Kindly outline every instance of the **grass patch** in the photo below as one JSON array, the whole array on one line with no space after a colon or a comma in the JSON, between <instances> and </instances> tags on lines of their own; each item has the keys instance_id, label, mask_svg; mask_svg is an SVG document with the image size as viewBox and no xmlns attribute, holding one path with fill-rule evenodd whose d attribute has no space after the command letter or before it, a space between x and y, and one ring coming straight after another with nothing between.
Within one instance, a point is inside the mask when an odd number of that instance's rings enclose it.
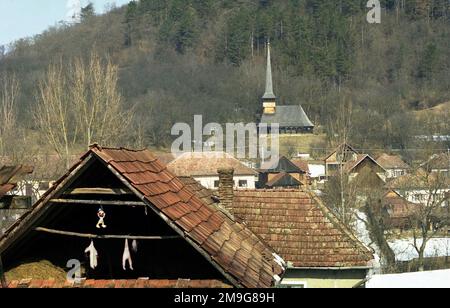
<instances>
[{"instance_id":1,"label":"grass patch","mask_svg":"<svg viewBox=\"0 0 450 308\"><path fill-rule=\"evenodd\" d=\"M300 153L306 153L311 154L315 156L320 157L325 150L313 150L319 148L325 148L326 142L326 134L315 135L317 134L296 134L294 135L280 135L280 154L285 156L289 156L294 155Z\"/></svg>"}]
</instances>

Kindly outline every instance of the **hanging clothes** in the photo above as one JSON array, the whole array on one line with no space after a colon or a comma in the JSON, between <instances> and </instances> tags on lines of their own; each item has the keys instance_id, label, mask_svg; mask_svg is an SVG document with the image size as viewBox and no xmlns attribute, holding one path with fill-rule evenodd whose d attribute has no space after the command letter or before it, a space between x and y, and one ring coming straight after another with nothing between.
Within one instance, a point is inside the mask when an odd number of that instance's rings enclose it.
<instances>
[{"instance_id":1,"label":"hanging clothes","mask_svg":"<svg viewBox=\"0 0 450 308\"><path fill-rule=\"evenodd\" d=\"M132 251L135 253L137 253L138 249L138 244L136 240L133 240L132 245Z\"/></svg>"},{"instance_id":2,"label":"hanging clothes","mask_svg":"<svg viewBox=\"0 0 450 308\"><path fill-rule=\"evenodd\" d=\"M129 249L128 239L125 240L125 246L122 261L123 270L125 271L126 269L126 262L128 261L129 266L131 270L134 270L133 267L130 250Z\"/></svg>"},{"instance_id":3,"label":"hanging clothes","mask_svg":"<svg viewBox=\"0 0 450 308\"><path fill-rule=\"evenodd\" d=\"M90 268L91 267L94 271L98 264L98 253L94 245L94 243L91 239L91 244L85 250L85 254L89 253Z\"/></svg>"}]
</instances>

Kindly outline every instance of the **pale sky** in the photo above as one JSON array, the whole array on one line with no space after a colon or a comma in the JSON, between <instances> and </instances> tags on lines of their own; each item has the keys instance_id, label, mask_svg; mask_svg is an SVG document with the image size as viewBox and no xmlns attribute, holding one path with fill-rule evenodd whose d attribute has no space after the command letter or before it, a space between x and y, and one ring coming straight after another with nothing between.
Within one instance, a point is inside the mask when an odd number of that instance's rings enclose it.
<instances>
[{"instance_id":1,"label":"pale sky","mask_svg":"<svg viewBox=\"0 0 450 308\"><path fill-rule=\"evenodd\" d=\"M6 45L18 39L32 36L41 33L50 26L54 26L61 21L66 21L74 7L77 7L77 2L84 6L91 2L95 4L96 13L101 13L108 4L115 4L118 6L124 5L131 0L39 0L0 0L0 45Z\"/></svg>"}]
</instances>

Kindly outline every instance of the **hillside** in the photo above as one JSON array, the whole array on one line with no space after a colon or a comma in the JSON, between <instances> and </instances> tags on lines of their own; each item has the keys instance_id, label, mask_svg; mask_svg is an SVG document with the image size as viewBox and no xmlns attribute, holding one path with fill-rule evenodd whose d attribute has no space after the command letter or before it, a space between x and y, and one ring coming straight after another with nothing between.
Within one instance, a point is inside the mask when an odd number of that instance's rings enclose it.
<instances>
[{"instance_id":1,"label":"hillside","mask_svg":"<svg viewBox=\"0 0 450 308\"><path fill-rule=\"evenodd\" d=\"M93 49L119 66L119 90L123 95L126 109L132 109L136 115L125 133L111 142L117 145L168 147L171 141L170 130L175 122L192 122L194 114L202 114L205 122L254 122L260 109L259 99L263 92L265 72L265 43L270 37L273 47L275 91L284 104L301 104L315 124L328 135L328 143L336 133L336 123L344 103L351 106L351 142L361 148L418 148L412 136L416 134L450 134L448 126L432 125L416 117L412 111L430 108L450 100L450 53L450 8L448 2L435 0L382 1L385 8L380 26L366 23L367 1L344 0L338 1L312 0L141 0L99 16L86 11L80 24L55 27L33 38L21 40L12 45L9 53L0 57L0 72L14 73L21 82L18 122L25 131L37 130L33 115L36 103L37 87L50 63L66 63L75 57L87 58ZM45 141L38 138L28 139L24 137L25 142L45 147ZM319 145L307 145L313 148L325 148L321 140Z\"/></svg>"}]
</instances>

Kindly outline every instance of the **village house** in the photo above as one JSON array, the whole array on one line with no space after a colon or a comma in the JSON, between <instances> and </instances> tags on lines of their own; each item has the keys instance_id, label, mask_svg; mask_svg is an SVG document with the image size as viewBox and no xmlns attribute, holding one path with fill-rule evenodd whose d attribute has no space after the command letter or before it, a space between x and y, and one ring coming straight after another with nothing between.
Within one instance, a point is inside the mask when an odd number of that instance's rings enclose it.
<instances>
[{"instance_id":1,"label":"village house","mask_svg":"<svg viewBox=\"0 0 450 308\"><path fill-rule=\"evenodd\" d=\"M333 176L337 175L341 169L347 162L356 161L358 158L359 153L351 146L347 144L340 144L334 151L324 158L325 170L325 174L327 178Z\"/></svg>"},{"instance_id":2,"label":"village house","mask_svg":"<svg viewBox=\"0 0 450 308\"><path fill-rule=\"evenodd\" d=\"M373 175L377 175L380 181L380 185L384 184L386 180L386 170L375 161L370 155L364 154L357 154L355 160L351 160L344 164L343 170L349 177L349 181L357 180L360 174L364 174L365 176L369 173L372 173Z\"/></svg>"},{"instance_id":3,"label":"village house","mask_svg":"<svg viewBox=\"0 0 450 308\"><path fill-rule=\"evenodd\" d=\"M382 202L379 209L376 209L380 215L379 216L383 218L383 224L386 229L394 229L402 231L406 230L411 229L412 225L412 219L417 210L417 205L413 203L408 201L402 196L397 192L393 190L388 190L382 198Z\"/></svg>"},{"instance_id":4,"label":"village house","mask_svg":"<svg viewBox=\"0 0 450 308\"><path fill-rule=\"evenodd\" d=\"M266 288L277 286L284 273L285 263L270 247L246 226L229 215L214 201L205 202L196 190L189 188L191 184L177 177L148 150L138 151L123 149L103 148L94 144L67 173L58 180L36 204L0 237L0 275L3 287L144 287L233 287ZM39 259L55 266L61 276L42 280L42 275L50 275L50 271L45 271L38 277L32 277L34 272L17 270L28 267L39 268ZM78 260L82 266L82 276L66 282L66 265L69 260Z\"/></svg>"},{"instance_id":5,"label":"village house","mask_svg":"<svg viewBox=\"0 0 450 308\"><path fill-rule=\"evenodd\" d=\"M313 186L318 187L316 186L320 185L324 184L327 178L326 175L326 171L325 164L323 160L308 160L307 162L308 166L309 176L311 182ZM296 159L292 162L296 163Z\"/></svg>"},{"instance_id":6,"label":"village house","mask_svg":"<svg viewBox=\"0 0 450 308\"><path fill-rule=\"evenodd\" d=\"M260 120L260 125L267 125L270 131L270 125L274 124L279 125L280 134L290 134L309 133L313 133L315 127L300 104L294 105L284 105L278 104L278 99L274 93L273 86L270 43L267 44L267 59L266 82L265 92L261 100L263 105L262 116Z\"/></svg>"},{"instance_id":7,"label":"village house","mask_svg":"<svg viewBox=\"0 0 450 308\"><path fill-rule=\"evenodd\" d=\"M386 170L386 177L388 180L390 179L399 177L407 174L411 168L405 161L403 161L401 157L397 155L390 155L385 153L381 155L376 159L376 160L378 164Z\"/></svg>"},{"instance_id":8,"label":"village house","mask_svg":"<svg viewBox=\"0 0 450 308\"><path fill-rule=\"evenodd\" d=\"M299 188L302 186L309 184L309 178L304 164L300 167L287 158L282 156L275 164L267 169L260 170L258 187L263 188Z\"/></svg>"},{"instance_id":9,"label":"village house","mask_svg":"<svg viewBox=\"0 0 450 308\"><path fill-rule=\"evenodd\" d=\"M293 159L289 160L296 165L305 175L309 178L311 174L310 171L309 162L306 160L298 158Z\"/></svg>"},{"instance_id":10,"label":"village house","mask_svg":"<svg viewBox=\"0 0 450 308\"><path fill-rule=\"evenodd\" d=\"M316 195L305 190L295 189L287 189L233 190L233 170L220 170L221 182L219 192L219 198L222 206L228 210L234 218L243 221L254 232L267 242L288 264L281 286L288 288L351 288L365 279L375 264L373 252L359 241L352 233L323 203Z\"/></svg>"},{"instance_id":11,"label":"village house","mask_svg":"<svg viewBox=\"0 0 450 308\"><path fill-rule=\"evenodd\" d=\"M33 172L33 167L22 165L17 166L4 166L0 168L0 235L2 235L7 228L11 225L23 214L28 211L32 204L31 193L27 195L19 193L20 187L20 182L24 180L25 177Z\"/></svg>"},{"instance_id":12,"label":"village house","mask_svg":"<svg viewBox=\"0 0 450 308\"><path fill-rule=\"evenodd\" d=\"M255 189L258 178L258 172L248 167L243 163L229 154L224 152L188 152L182 154L178 157L168 164L168 168L176 175L182 177L192 177L208 189L218 189L219 185L219 177L216 170L223 168L233 168L235 171L235 181L234 186L238 189Z\"/></svg>"},{"instance_id":13,"label":"village house","mask_svg":"<svg viewBox=\"0 0 450 308\"><path fill-rule=\"evenodd\" d=\"M396 192L410 202L416 204L426 205L434 200L441 200L448 199L448 195L450 192L450 179L441 173L433 172L429 173L425 169L420 168L411 173L394 179L388 183L388 187Z\"/></svg>"},{"instance_id":14,"label":"village house","mask_svg":"<svg viewBox=\"0 0 450 308\"><path fill-rule=\"evenodd\" d=\"M430 157L429 160L422 164L420 167L430 173L440 173L447 176L448 177L450 177L450 152L445 153L437 154L436 154Z\"/></svg>"},{"instance_id":15,"label":"village house","mask_svg":"<svg viewBox=\"0 0 450 308\"><path fill-rule=\"evenodd\" d=\"M27 158L27 163L35 167L33 168L33 172L17 181L14 191L14 195L25 197L31 197L31 203L34 204L53 184L58 177L63 173L66 168L64 161L58 154L44 154L42 155L35 155ZM4 165L11 165L11 158L3 156L0 160ZM70 155L69 159L73 164L77 161L80 155Z\"/></svg>"}]
</instances>

